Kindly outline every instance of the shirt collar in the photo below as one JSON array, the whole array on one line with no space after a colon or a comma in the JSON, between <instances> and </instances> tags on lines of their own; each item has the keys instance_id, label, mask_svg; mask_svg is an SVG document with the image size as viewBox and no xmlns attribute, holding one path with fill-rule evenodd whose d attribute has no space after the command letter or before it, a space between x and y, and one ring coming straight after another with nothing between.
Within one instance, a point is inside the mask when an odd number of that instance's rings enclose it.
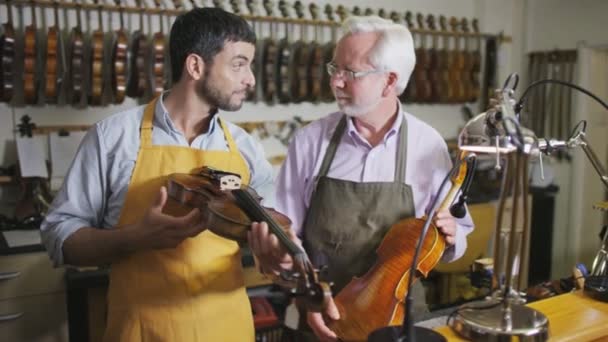
<instances>
[{"instance_id":1,"label":"shirt collar","mask_svg":"<svg viewBox=\"0 0 608 342\"><path fill-rule=\"evenodd\" d=\"M398 115L396 119L391 127L386 133L383 139L385 145L393 136L397 136L403 120L404 119L404 115L400 101L397 101L397 109ZM354 139L357 139L368 144L369 144L359 133L354 125L353 118L348 116L347 125L347 131L350 137Z\"/></svg>"},{"instance_id":2,"label":"shirt collar","mask_svg":"<svg viewBox=\"0 0 608 342\"><path fill-rule=\"evenodd\" d=\"M165 131L174 133L181 134L175 127L170 117L167 109L164 104L164 97L171 91L167 90L161 94L156 104L154 121L155 125ZM217 124L218 119L217 110L212 114L212 118L210 122L208 131L204 134L210 134L214 131Z\"/></svg>"}]
</instances>

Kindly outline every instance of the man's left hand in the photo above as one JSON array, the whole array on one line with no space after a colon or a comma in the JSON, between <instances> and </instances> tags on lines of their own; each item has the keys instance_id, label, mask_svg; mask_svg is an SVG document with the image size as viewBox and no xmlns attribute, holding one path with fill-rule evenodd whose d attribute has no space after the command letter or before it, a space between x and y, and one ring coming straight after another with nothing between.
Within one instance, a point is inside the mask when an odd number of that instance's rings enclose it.
<instances>
[{"instance_id":1,"label":"man's left hand","mask_svg":"<svg viewBox=\"0 0 608 342\"><path fill-rule=\"evenodd\" d=\"M437 227L445 236L446 243L450 246L454 245L456 241L456 234L457 226L456 219L453 217L448 209L437 211L436 215L435 224Z\"/></svg>"}]
</instances>

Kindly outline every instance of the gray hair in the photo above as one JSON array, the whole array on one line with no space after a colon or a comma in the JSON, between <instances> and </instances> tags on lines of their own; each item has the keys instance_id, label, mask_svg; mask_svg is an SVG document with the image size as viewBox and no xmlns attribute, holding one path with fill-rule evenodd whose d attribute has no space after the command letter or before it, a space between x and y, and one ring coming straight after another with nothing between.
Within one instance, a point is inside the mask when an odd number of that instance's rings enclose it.
<instances>
[{"instance_id":1,"label":"gray hair","mask_svg":"<svg viewBox=\"0 0 608 342\"><path fill-rule=\"evenodd\" d=\"M396 90L399 95L404 91L415 66L416 60L413 38L408 28L404 25L400 25L386 19L381 18L377 16L351 16L344 21L341 28L343 37L349 34L360 33L367 33L376 32L380 34L380 38L377 42L369 57L371 63L374 67L397 74Z\"/></svg>"}]
</instances>

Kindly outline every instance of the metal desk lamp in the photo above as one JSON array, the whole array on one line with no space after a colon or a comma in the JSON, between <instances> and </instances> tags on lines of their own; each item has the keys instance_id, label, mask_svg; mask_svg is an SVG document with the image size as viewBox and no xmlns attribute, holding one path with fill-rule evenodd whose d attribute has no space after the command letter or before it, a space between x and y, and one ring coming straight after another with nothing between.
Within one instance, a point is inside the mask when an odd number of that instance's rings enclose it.
<instances>
[{"instance_id":1,"label":"metal desk lamp","mask_svg":"<svg viewBox=\"0 0 608 342\"><path fill-rule=\"evenodd\" d=\"M514 109L516 103L513 97L518 81L518 75L512 74L505 83L503 89L497 91L496 104L492 109L473 118L465 125L458 139L460 149L477 153L496 154L497 168L501 168L501 159L504 159L504 170L496 220L494 252L493 293L491 297L480 302L466 304L458 308L450 317L448 322L457 333L469 339L485 341L510 341L514 338L520 341L547 341L549 321L545 315L524 305L525 300L519 295L517 278L527 251L525 238L528 234L528 199L527 166L529 156L533 153L538 154L538 141L533 132L519 124L519 119ZM501 236L506 201L509 195L512 201L512 208L510 226L506 236ZM523 231L518 232L517 223L523 220ZM520 221L520 212L522 210L524 219ZM505 252L501 248L501 239L504 244Z\"/></svg>"}]
</instances>

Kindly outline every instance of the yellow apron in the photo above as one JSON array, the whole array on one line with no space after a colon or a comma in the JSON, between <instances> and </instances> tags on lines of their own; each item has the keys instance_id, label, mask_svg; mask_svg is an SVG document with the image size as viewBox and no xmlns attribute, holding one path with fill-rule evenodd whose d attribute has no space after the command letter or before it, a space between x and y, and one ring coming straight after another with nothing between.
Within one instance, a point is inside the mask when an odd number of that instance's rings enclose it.
<instances>
[{"instance_id":1,"label":"yellow apron","mask_svg":"<svg viewBox=\"0 0 608 342\"><path fill-rule=\"evenodd\" d=\"M104 340L108 342L127 341L158 341L181 342L208 341L254 341L254 329L251 309L244 286L240 254L237 243L220 237L207 230L195 237L185 240L176 248L135 253L111 266L108 299L108 317ZM141 128L141 145L118 225L119 227L137 222L157 196L160 188L171 173L191 173L205 166L240 174L244 183L248 185L250 176L247 166L226 126L220 123L230 151L208 151L179 146L152 146L152 125L156 100L146 106ZM172 215L182 215L190 211L169 200L164 211Z\"/></svg>"}]
</instances>

